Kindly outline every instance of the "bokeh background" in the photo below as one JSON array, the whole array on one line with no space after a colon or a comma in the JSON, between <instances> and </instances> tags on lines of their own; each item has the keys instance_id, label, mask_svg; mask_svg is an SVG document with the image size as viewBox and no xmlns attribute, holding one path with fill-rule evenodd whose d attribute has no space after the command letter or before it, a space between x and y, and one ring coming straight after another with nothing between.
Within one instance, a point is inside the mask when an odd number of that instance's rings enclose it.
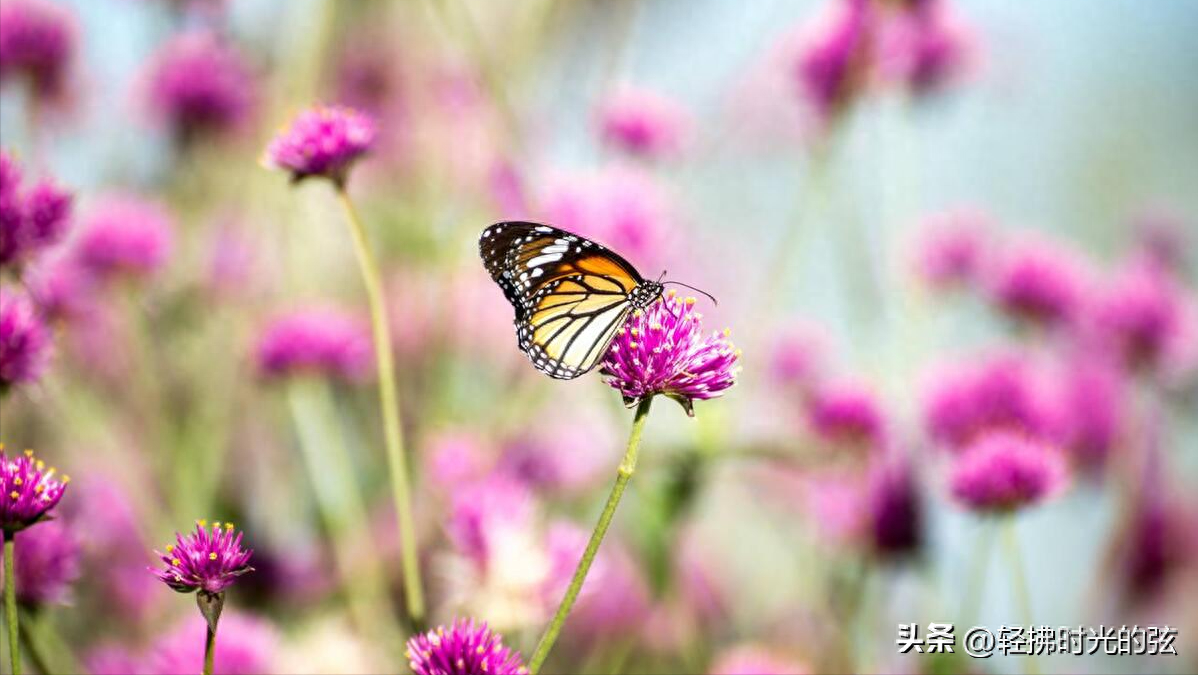
<instances>
[{"instance_id":1,"label":"bokeh background","mask_svg":"<svg viewBox=\"0 0 1198 675\"><path fill-rule=\"evenodd\" d=\"M72 19L71 56L57 91L37 93L18 75L6 76L0 98L0 139L30 179L49 176L75 196L65 240L5 280L5 294L55 287L72 310L53 310L54 356L42 375L4 395L0 440L36 449L75 477L59 520L72 531L77 578L36 610L46 640L69 645L60 658L96 672L168 672L194 610L144 571L154 549L196 518L233 519L245 532L259 570L230 591L230 608L245 616L247 672L364 672L403 667L398 563L372 377L361 372L280 376L262 365L262 337L279 315L316 306L365 321L365 303L341 211L323 182L291 183L259 162L275 129L313 102L346 103L375 115L381 137L349 182L384 262L407 439L413 460L421 553L436 620L469 615L488 622L527 655L552 611L613 475L631 416L597 374L564 383L541 377L515 348L508 307L475 256L478 232L499 218L537 218L602 239L654 278L662 270L719 298L699 301L710 329L728 328L743 353L738 387L686 414L659 402L646 430L641 468L550 668L590 672L768 672L728 663L746 650L775 659L775 672L1023 672L1026 657L971 661L895 653L896 623L1018 624L1179 626L1176 658L1053 657L1038 660L1043 672L1186 672L1194 669L1198 369L1194 246L1198 238L1198 7L1189 2L819 2L633 1L414 2L89 0L57 3ZM1046 437L1070 458L1068 489L1011 517L980 516L951 497L952 460L929 410L948 365L987 363L1049 410ZM116 194L164 209L173 241L147 269L76 288L62 262L95 222L111 216ZM234 80L204 105L233 107L224 122L191 126L162 102L181 96L159 80L171 42L198 34L234 54L234 66L209 53L178 67L181 81ZM934 5L942 42L920 54L931 74L920 80L901 32L864 48L836 38L834 14L865 4L885 23ZM897 456L916 476L911 540L895 555L879 546L871 475ZM322 520L304 450L350 458L355 494L335 497L365 510L334 529ZM1034 614L1022 617L994 521L1015 518ZM1102 347L1122 329L1150 341L1147 358ZM820 70L803 60L819 48L851 65ZM1003 390L983 405L1023 408L1022 395ZM648 131L612 130L617 107ZM1026 310L1048 296L1051 312Z\"/></svg>"}]
</instances>

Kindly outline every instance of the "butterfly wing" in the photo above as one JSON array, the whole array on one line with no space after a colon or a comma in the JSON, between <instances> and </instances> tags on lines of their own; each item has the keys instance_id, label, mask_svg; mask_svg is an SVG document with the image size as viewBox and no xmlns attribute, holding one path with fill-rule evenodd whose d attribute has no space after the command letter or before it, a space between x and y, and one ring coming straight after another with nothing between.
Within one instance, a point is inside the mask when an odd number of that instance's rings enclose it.
<instances>
[{"instance_id":1,"label":"butterfly wing","mask_svg":"<svg viewBox=\"0 0 1198 675\"><path fill-rule=\"evenodd\" d=\"M645 281L630 263L601 245L574 234L542 224L523 222L504 222L487 227L480 239L480 252L488 271L515 308L518 344L538 369L554 378L571 379L590 371L604 356L611 341L631 310L630 295Z\"/></svg>"}]
</instances>

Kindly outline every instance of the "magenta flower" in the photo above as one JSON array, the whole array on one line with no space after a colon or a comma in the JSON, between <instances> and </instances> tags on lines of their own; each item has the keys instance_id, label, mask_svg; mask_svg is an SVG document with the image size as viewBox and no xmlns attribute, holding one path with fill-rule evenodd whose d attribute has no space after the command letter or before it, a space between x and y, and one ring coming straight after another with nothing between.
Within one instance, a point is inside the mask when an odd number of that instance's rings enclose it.
<instances>
[{"instance_id":1,"label":"magenta flower","mask_svg":"<svg viewBox=\"0 0 1198 675\"><path fill-rule=\"evenodd\" d=\"M995 303L1012 317L1045 327L1067 324L1076 318L1083 300L1086 283L1082 263L1073 251L1053 242L1036 238L1028 238L1015 244L999 258L992 272L989 291Z\"/></svg>"},{"instance_id":2,"label":"magenta flower","mask_svg":"<svg viewBox=\"0 0 1198 675\"><path fill-rule=\"evenodd\" d=\"M254 570L248 563L253 551L241 548L242 533L234 530L233 524L216 522L209 529L205 520L199 520L195 532L188 535L176 534L176 544L166 546L165 553L155 551L165 565L163 569L149 568L152 573L174 590L181 593L200 591L212 594L220 594L240 576Z\"/></svg>"},{"instance_id":3,"label":"magenta flower","mask_svg":"<svg viewBox=\"0 0 1198 675\"><path fill-rule=\"evenodd\" d=\"M196 31L175 36L155 53L145 75L147 105L155 118L169 127L177 140L185 142L207 133L218 134L240 128L250 113L255 99L255 83L245 57L234 47L210 31Z\"/></svg>"},{"instance_id":4,"label":"magenta flower","mask_svg":"<svg viewBox=\"0 0 1198 675\"><path fill-rule=\"evenodd\" d=\"M497 540L513 530L527 530L536 511L533 496L529 488L513 478L499 474L493 474L470 484L467 489L460 489L454 493L447 525L449 537L456 549L480 567L486 567L486 562Z\"/></svg>"},{"instance_id":5,"label":"magenta flower","mask_svg":"<svg viewBox=\"0 0 1198 675\"><path fill-rule=\"evenodd\" d=\"M408 640L406 654L414 675L471 675L483 673L490 675L524 675L528 672L523 663L519 654L503 645L501 636L492 632L485 623L477 624L474 620L458 619L447 628L442 626L423 634L414 636Z\"/></svg>"},{"instance_id":6,"label":"magenta flower","mask_svg":"<svg viewBox=\"0 0 1198 675\"><path fill-rule=\"evenodd\" d=\"M94 206L83 225L81 234L75 245L75 256L82 267L92 273L104 278L148 276L165 264L173 248L173 220L164 206L156 202L128 195L109 195Z\"/></svg>"},{"instance_id":7,"label":"magenta flower","mask_svg":"<svg viewBox=\"0 0 1198 675\"><path fill-rule=\"evenodd\" d=\"M880 31L878 65L882 77L905 85L914 95L936 93L960 78L967 69L975 51L975 37L952 11L948 2L940 0L928 0L897 12L884 22Z\"/></svg>"},{"instance_id":8,"label":"magenta flower","mask_svg":"<svg viewBox=\"0 0 1198 675\"><path fill-rule=\"evenodd\" d=\"M709 671L710 675L805 675L812 671L806 665L759 645L751 644L742 644L726 650L717 655Z\"/></svg>"},{"instance_id":9,"label":"magenta flower","mask_svg":"<svg viewBox=\"0 0 1198 675\"><path fill-rule=\"evenodd\" d=\"M822 375L823 362L827 357L829 340L824 330L814 326L798 324L779 329L771 349L770 362L770 377L778 386L803 392L815 386Z\"/></svg>"},{"instance_id":10,"label":"magenta flower","mask_svg":"<svg viewBox=\"0 0 1198 675\"><path fill-rule=\"evenodd\" d=\"M852 101L867 83L877 22L876 11L869 0L831 0L824 13L805 33L797 54L792 57L791 74L800 97L807 103L821 123L830 122L849 106Z\"/></svg>"},{"instance_id":11,"label":"magenta flower","mask_svg":"<svg viewBox=\"0 0 1198 675\"><path fill-rule=\"evenodd\" d=\"M289 171L294 182L311 176L328 178L338 184L344 184L351 165L371 149L377 134L375 123L370 116L350 108L318 106L301 113L269 143L263 161L267 167Z\"/></svg>"},{"instance_id":12,"label":"magenta flower","mask_svg":"<svg viewBox=\"0 0 1198 675\"><path fill-rule=\"evenodd\" d=\"M373 352L369 328L351 314L333 308L311 308L295 311L275 318L264 330L257 347L258 370L267 377L278 378L311 374L347 381L359 381L368 376L373 366Z\"/></svg>"},{"instance_id":13,"label":"magenta flower","mask_svg":"<svg viewBox=\"0 0 1198 675\"><path fill-rule=\"evenodd\" d=\"M63 92L67 73L75 48L77 29L75 17L72 12L61 4L47 0L6 0L0 7L0 83L23 77L31 84L35 93L44 97L54 97Z\"/></svg>"},{"instance_id":14,"label":"magenta flower","mask_svg":"<svg viewBox=\"0 0 1198 675\"><path fill-rule=\"evenodd\" d=\"M629 154L652 159L658 159L677 155L682 149L690 122L688 114L677 102L651 91L625 87L617 92L599 106L598 115L599 134L604 141Z\"/></svg>"},{"instance_id":15,"label":"magenta flower","mask_svg":"<svg viewBox=\"0 0 1198 675\"><path fill-rule=\"evenodd\" d=\"M80 575L80 545L73 533L59 521L52 520L22 535L15 549L15 562L16 592L18 601L29 606L66 603L69 597L69 587Z\"/></svg>"},{"instance_id":16,"label":"magenta flower","mask_svg":"<svg viewBox=\"0 0 1198 675\"><path fill-rule=\"evenodd\" d=\"M1126 430L1127 386L1125 374L1111 362L1110 358L1100 353L1084 354L1066 366L1060 378L1061 395L1060 408L1064 445L1075 467L1091 472L1097 472L1102 469Z\"/></svg>"},{"instance_id":17,"label":"magenta flower","mask_svg":"<svg viewBox=\"0 0 1198 675\"><path fill-rule=\"evenodd\" d=\"M52 467L48 469L41 460L36 459L32 450L27 450L21 455L10 459L0 443L0 489L3 493L0 503L0 528L9 533L20 531L41 521L60 501L70 480L69 476L64 476L59 480L55 478L56 469Z\"/></svg>"},{"instance_id":18,"label":"magenta flower","mask_svg":"<svg viewBox=\"0 0 1198 675\"><path fill-rule=\"evenodd\" d=\"M984 264L993 224L989 216L978 210L959 208L927 216L923 223L923 232L917 248L917 270L921 278L931 287L939 289L971 285L978 280Z\"/></svg>"},{"instance_id":19,"label":"magenta flower","mask_svg":"<svg viewBox=\"0 0 1198 675\"><path fill-rule=\"evenodd\" d=\"M51 180L41 180L26 191L21 191L21 174L17 163L6 153L0 150L0 266L29 262L33 255L61 241L69 224L73 200L72 194L55 185Z\"/></svg>"},{"instance_id":20,"label":"magenta flower","mask_svg":"<svg viewBox=\"0 0 1198 675\"><path fill-rule=\"evenodd\" d=\"M918 553L924 542L924 512L922 495L915 474L908 460L891 460L881 461L870 473L866 494L867 504L867 532L872 550L882 558L894 558L907 556Z\"/></svg>"},{"instance_id":21,"label":"magenta flower","mask_svg":"<svg viewBox=\"0 0 1198 675\"><path fill-rule=\"evenodd\" d=\"M213 675L252 675L275 672L280 635L277 629L265 619L235 611L228 611L221 614L220 624L222 628L215 652ZM195 673L204 659L204 642L205 622L193 614L158 639L144 658L145 672L166 675L189 675Z\"/></svg>"},{"instance_id":22,"label":"magenta flower","mask_svg":"<svg viewBox=\"0 0 1198 675\"><path fill-rule=\"evenodd\" d=\"M1060 492L1067 482L1067 469L1062 455L1056 448L1025 436L1003 432L998 432L981 436L955 458L949 481L952 494L957 501L976 511L1005 513L1040 503Z\"/></svg>"},{"instance_id":23,"label":"magenta flower","mask_svg":"<svg viewBox=\"0 0 1198 675\"><path fill-rule=\"evenodd\" d=\"M1141 605L1160 598L1190 570L1198 559L1198 515L1189 505L1179 502L1165 492L1158 479L1149 479L1140 489L1130 517L1114 543L1113 560L1122 601L1127 605Z\"/></svg>"},{"instance_id":24,"label":"magenta flower","mask_svg":"<svg viewBox=\"0 0 1198 675\"><path fill-rule=\"evenodd\" d=\"M1160 366L1169 352L1173 342L1180 337L1184 299L1180 290L1167 273L1150 263L1143 262L1127 266L1100 293L1095 304L1093 323L1099 340L1108 344L1129 369L1153 369Z\"/></svg>"},{"instance_id":25,"label":"magenta flower","mask_svg":"<svg viewBox=\"0 0 1198 675\"><path fill-rule=\"evenodd\" d=\"M847 382L819 387L807 402L806 411L811 428L826 443L863 450L880 449L885 439L885 416L880 404L873 393L863 386Z\"/></svg>"},{"instance_id":26,"label":"magenta flower","mask_svg":"<svg viewBox=\"0 0 1198 675\"><path fill-rule=\"evenodd\" d=\"M703 337L700 321L703 316L694 310L695 298L680 300L673 291L668 291L661 299L645 309L635 311L618 333L603 363L601 371L609 385L619 390L629 406L647 397L662 394L677 400L692 417L694 399L704 400L717 397L734 384L739 370L737 363L740 353L728 339L729 330Z\"/></svg>"},{"instance_id":27,"label":"magenta flower","mask_svg":"<svg viewBox=\"0 0 1198 675\"><path fill-rule=\"evenodd\" d=\"M40 378L50 358L52 345L50 332L35 306L25 294L8 287L0 286L0 395L16 384L32 382Z\"/></svg>"}]
</instances>

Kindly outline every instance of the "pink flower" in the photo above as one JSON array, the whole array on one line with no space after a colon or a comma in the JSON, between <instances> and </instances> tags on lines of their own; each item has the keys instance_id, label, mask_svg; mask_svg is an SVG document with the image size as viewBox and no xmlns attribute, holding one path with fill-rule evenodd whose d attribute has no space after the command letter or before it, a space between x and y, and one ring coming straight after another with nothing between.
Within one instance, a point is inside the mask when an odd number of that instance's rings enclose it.
<instances>
[{"instance_id":1,"label":"pink flower","mask_svg":"<svg viewBox=\"0 0 1198 675\"><path fill-rule=\"evenodd\" d=\"M869 450L880 449L885 440L885 415L873 392L855 383L844 382L818 387L807 403L807 414L810 426L821 439L828 443L852 449Z\"/></svg>"},{"instance_id":2,"label":"pink flower","mask_svg":"<svg viewBox=\"0 0 1198 675\"><path fill-rule=\"evenodd\" d=\"M185 536L177 533L175 544L165 546L165 553L154 551L165 567L161 569L150 568L151 572L174 590L181 593L200 591L213 594L220 594L238 578L254 569L248 564L252 551L241 547L242 533L235 531L232 523L213 523L210 531L205 520L197 521L195 532Z\"/></svg>"},{"instance_id":3,"label":"pink flower","mask_svg":"<svg viewBox=\"0 0 1198 675\"><path fill-rule=\"evenodd\" d=\"M914 94L919 95L934 93L959 80L969 66L976 48L973 32L957 17L946 0L928 0L894 13L883 23L879 38L878 67L883 78L903 84Z\"/></svg>"},{"instance_id":4,"label":"pink flower","mask_svg":"<svg viewBox=\"0 0 1198 675\"><path fill-rule=\"evenodd\" d=\"M874 553L883 558L894 558L913 555L919 552L923 545L925 524L923 500L919 484L909 460L903 459L882 459L870 472L866 494L867 506L867 531L869 542Z\"/></svg>"},{"instance_id":5,"label":"pink flower","mask_svg":"<svg viewBox=\"0 0 1198 675\"><path fill-rule=\"evenodd\" d=\"M220 619L221 630L217 642L214 658L214 675L255 675L274 671L273 665L280 640L278 630L266 620L226 608ZM148 672L164 675L185 675L197 672L204 664L204 640L206 625L202 617L194 615L176 625L158 640L145 660Z\"/></svg>"},{"instance_id":6,"label":"pink flower","mask_svg":"<svg viewBox=\"0 0 1198 675\"><path fill-rule=\"evenodd\" d=\"M23 77L30 82L35 93L44 97L54 97L62 93L70 63L75 50L78 30L74 14L61 4L47 0L6 0L0 7L0 83Z\"/></svg>"},{"instance_id":7,"label":"pink flower","mask_svg":"<svg viewBox=\"0 0 1198 675\"><path fill-rule=\"evenodd\" d=\"M621 392L626 402L631 403L659 394L675 399L693 416L693 399L704 400L719 396L734 384L739 370L737 364L739 353L728 340L728 331L704 337L700 323L702 316L694 310L695 298L678 299L673 291L668 291L662 298L645 309L635 311L617 334L605 359L601 371L607 383Z\"/></svg>"},{"instance_id":8,"label":"pink flower","mask_svg":"<svg viewBox=\"0 0 1198 675\"><path fill-rule=\"evenodd\" d=\"M80 546L74 534L59 521L49 521L39 527L22 534L15 544L15 559L16 585L18 601L26 605L64 604L68 601L70 586L80 576ZM4 585L0 579L0 589Z\"/></svg>"},{"instance_id":9,"label":"pink flower","mask_svg":"<svg viewBox=\"0 0 1198 675\"><path fill-rule=\"evenodd\" d=\"M483 568L497 537L501 537L508 528L524 529L531 521L536 511L533 496L527 486L509 477L495 474L461 487L453 493L447 530L455 548Z\"/></svg>"},{"instance_id":10,"label":"pink flower","mask_svg":"<svg viewBox=\"0 0 1198 675\"><path fill-rule=\"evenodd\" d=\"M821 369L828 350L828 339L824 331L817 327L799 324L778 329L773 346L770 361L770 377L779 386L803 391L815 386L821 376Z\"/></svg>"},{"instance_id":11,"label":"pink flower","mask_svg":"<svg viewBox=\"0 0 1198 675\"><path fill-rule=\"evenodd\" d=\"M336 309L319 307L298 310L276 317L264 329L257 345L257 361L260 372L267 377L276 378L313 374L348 381L359 381L369 376L373 363L373 347L368 327L354 316Z\"/></svg>"},{"instance_id":12,"label":"pink flower","mask_svg":"<svg viewBox=\"0 0 1198 675\"><path fill-rule=\"evenodd\" d=\"M974 441L954 459L949 480L952 494L961 504L976 511L989 512L1009 512L1040 503L1062 491L1067 481L1066 464L1060 452L1053 447L1021 435L1001 432L983 435Z\"/></svg>"},{"instance_id":13,"label":"pink flower","mask_svg":"<svg viewBox=\"0 0 1198 675\"><path fill-rule=\"evenodd\" d=\"M866 85L874 48L873 44L877 20L875 8L869 0L830 0L823 14L805 30L796 54L792 56L791 74L800 97L809 105L818 120L826 124L841 114Z\"/></svg>"},{"instance_id":14,"label":"pink flower","mask_svg":"<svg viewBox=\"0 0 1198 675\"><path fill-rule=\"evenodd\" d=\"M1161 366L1170 352L1174 341L1181 337L1183 303L1182 292L1166 272L1147 262L1126 266L1099 292L1093 312L1093 327L1099 340L1110 346L1127 368L1153 370Z\"/></svg>"},{"instance_id":15,"label":"pink flower","mask_svg":"<svg viewBox=\"0 0 1198 675\"><path fill-rule=\"evenodd\" d=\"M26 450L23 454L10 458L4 451L4 446L0 443L0 527L7 533L18 532L42 521L63 497L70 479L65 475L60 479L55 478L56 468L47 469L45 463L36 458L32 450Z\"/></svg>"},{"instance_id":16,"label":"pink flower","mask_svg":"<svg viewBox=\"0 0 1198 675\"><path fill-rule=\"evenodd\" d=\"M146 101L154 117L169 128L177 140L185 143L207 133L218 134L239 128L246 120L254 103L255 85L250 69L241 53L214 33L207 31L195 31L174 36L154 54L144 76Z\"/></svg>"},{"instance_id":17,"label":"pink flower","mask_svg":"<svg viewBox=\"0 0 1198 675\"><path fill-rule=\"evenodd\" d=\"M6 286L0 286L0 396L15 384L33 382L39 379L46 367L52 352L51 335L36 307L25 294Z\"/></svg>"},{"instance_id":18,"label":"pink flower","mask_svg":"<svg viewBox=\"0 0 1198 675\"><path fill-rule=\"evenodd\" d=\"M0 150L0 266L29 262L36 253L40 253L62 240L69 225L74 197L49 179L43 179L25 191L21 190L21 174L18 164L6 153Z\"/></svg>"},{"instance_id":19,"label":"pink flower","mask_svg":"<svg viewBox=\"0 0 1198 675\"><path fill-rule=\"evenodd\" d=\"M1063 418L1064 445L1076 467L1093 472L1102 470L1126 430L1127 386L1124 374L1102 353L1084 353L1065 366L1059 380L1061 392L1060 411Z\"/></svg>"},{"instance_id":20,"label":"pink flower","mask_svg":"<svg viewBox=\"0 0 1198 675\"><path fill-rule=\"evenodd\" d=\"M76 258L83 268L102 278L112 278L120 276L143 277L151 275L165 264L173 249L173 220L166 208L157 202L129 195L109 195L93 206L85 220L74 250Z\"/></svg>"},{"instance_id":21,"label":"pink flower","mask_svg":"<svg viewBox=\"0 0 1198 675\"><path fill-rule=\"evenodd\" d=\"M1085 271L1079 258L1074 251L1049 240L1030 237L1015 243L997 259L990 281L989 289L994 302L1004 311L1013 317L1036 325L1048 327L1068 324L1077 318L1086 288Z\"/></svg>"},{"instance_id":22,"label":"pink flower","mask_svg":"<svg viewBox=\"0 0 1198 675\"><path fill-rule=\"evenodd\" d=\"M520 654L504 646L501 635L491 632L486 623L478 624L474 620L458 619L447 627L442 626L423 634L414 636L408 640L406 652L412 672L416 675L441 675L476 674L497 675L524 675L529 671L524 667Z\"/></svg>"},{"instance_id":23,"label":"pink flower","mask_svg":"<svg viewBox=\"0 0 1198 675\"><path fill-rule=\"evenodd\" d=\"M347 178L350 167L371 149L378 133L372 118L351 108L336 106L316 106L297 115L287 127L280 131L268 145L263 162L267 167L289 171L294 182L311 176L327 178L342 185Z\"/></svg>"},{"instance_id":24,"label":"pink flower","mask_svg":"<svg viewBox=\"0 0 1198 675\"><path fill-rule=\"evenodd\" d=\"M608 639L635 635L644 628L651 611L651 593L637 563L619 541L605 542L594 561L580 592L577 604L570 614L570 623L578 628L562 638L577 640L585 644L593 644ZM550 526L546 539L551 568L545 588L545 604L551 608L559 602L568 585L586 546L589 533L568 522L556 522Z\"/></svg>"},{"instance_id":25,"label":"pink flower","mask_svg":"<svg viewBox=\"0 0 1198 675\"><path fill-rule=\"evenodd\" d=\"M923 231L917 249L918 274L928 285L938 289L960 286L968 286L978 281L984 265L993 223L989 216L979 210L963 208L958 208L930 215L923 221Z\"/></svg>"},{"instance_id":26,"label":"pink flower","mask_svg":"<svg viewBox=\"0 0 1198 675\"><path fill-rule=\"evenodd\" d=\"M811 672L807 665L760 645L748 644L741 644L720 652L708 672L712 675L805 675Z\"/></svg>"},{"instance_id":27,"label":"pink flower","mask_svg":"<svg viewBox=\"0 0 1198 675\"><path fill-rule=\"evenodd\" d=\"M633 88L622 88L600 105L598 113L599 134L604 141L629 154L652 159L658 159L677 155L682 149L690 122L687 112L677 102L651 91Z\"/></svg>"}]
</instances>

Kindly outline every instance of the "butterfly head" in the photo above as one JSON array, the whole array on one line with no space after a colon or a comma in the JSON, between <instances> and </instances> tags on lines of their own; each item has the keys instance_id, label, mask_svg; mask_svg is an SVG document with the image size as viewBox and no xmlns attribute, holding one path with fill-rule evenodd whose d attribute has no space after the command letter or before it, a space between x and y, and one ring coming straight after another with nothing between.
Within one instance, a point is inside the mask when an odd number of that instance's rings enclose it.
<instances>
[{"instance_id":1,"label":"butterfly head","mask_svg":"<svg viewBox=\"0 0 1198 675\"><path fill-rule=\"evenodd\" d=\"M663 294L664 285L657 281L646 280L633 289L629 296L629 301L634 309L643 309L647 307L659 298Z\"/></svg>"}]
</instances>

